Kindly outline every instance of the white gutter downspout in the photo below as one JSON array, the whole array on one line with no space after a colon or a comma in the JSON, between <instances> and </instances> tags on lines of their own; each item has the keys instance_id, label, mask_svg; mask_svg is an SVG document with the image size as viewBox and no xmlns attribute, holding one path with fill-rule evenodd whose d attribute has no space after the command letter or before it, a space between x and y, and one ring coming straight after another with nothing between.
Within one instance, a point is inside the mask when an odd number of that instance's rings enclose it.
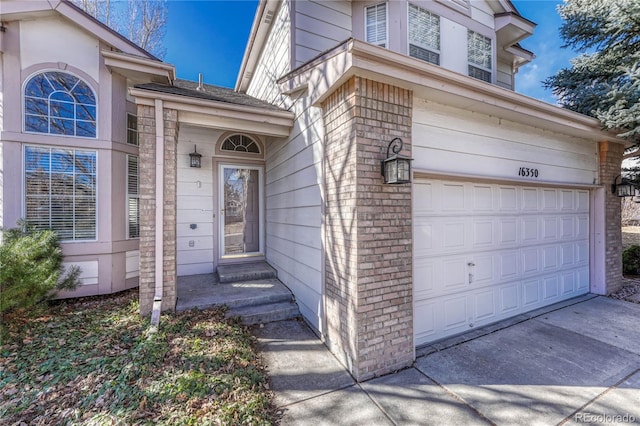
<instances>
[{"instance_id":1,"label":"white gutter downspout","mask_svg":"<svg viewBox=\"0 0 640 426\"><path fill-rule=\"evenodd\" d=\"M150 330L151 334L157 332L159 325L163 294L163 233L164 229L163 224L164 196L164 137L163 114L163 101L155 98L156 149L155 162L156 205L155 224L155 291L151 319Z\"/></svg>"}]
</instances>

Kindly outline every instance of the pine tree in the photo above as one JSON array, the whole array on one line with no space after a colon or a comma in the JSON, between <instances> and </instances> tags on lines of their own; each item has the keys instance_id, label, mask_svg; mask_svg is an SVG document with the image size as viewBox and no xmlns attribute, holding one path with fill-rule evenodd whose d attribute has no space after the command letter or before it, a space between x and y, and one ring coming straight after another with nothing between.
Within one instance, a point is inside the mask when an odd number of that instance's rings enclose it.
<instances>
[{"instance_id":1,"label":"pine tree","mask_svg":"<svg viewBox=\"0 0 640 426\"><path fill-rule=\"evenodd\" d=\"M73 266L65 272L63 268L63 256L57 233L51 230L37 230L27 227L22 221L17 228L4 231L0 245L0 313L16 308L28 308L54 295L57 291L65 289L71 290L78 287L80 270L77 266Z\"/></svg>"},{"instance_id":2,"label":"pine tree","mask_svg":"<svg viewBox=\"0 0 640 426\"><path fill-rule=\"evenodd\" d=\"M566 0L557 8L564 22L560 29L560 34L565 43L565 47L572 47L583 54L572 60L572 66L561 70L554 76L550 77L543 82L545 86L552 89L562 106L575 111L598 118L602 123L604 128L616 131L620 136L628 139L638 146L640 142L640 0Z\"/></svg>"}]
</instances>

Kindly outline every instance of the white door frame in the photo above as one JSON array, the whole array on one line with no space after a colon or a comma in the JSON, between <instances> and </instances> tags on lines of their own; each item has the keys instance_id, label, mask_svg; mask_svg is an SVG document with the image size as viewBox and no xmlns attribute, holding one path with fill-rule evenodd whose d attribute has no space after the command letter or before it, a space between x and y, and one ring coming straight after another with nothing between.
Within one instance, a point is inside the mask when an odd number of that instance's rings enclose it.
<instances>
[{"instance_id":1,"label":"white door frame","mask_svg":"<svg viewBox=\"0 0 640 426\"><path fill-rule=\"evenodd\" d=\"M264 256L264 170L264 166L247 163L224 162L218 164L217 176L218 182L218 194L217 192L219 214L218 219L218 244L219 260L228 259L240 259L249 257ZM225 254L224 224L225 220L224 203L224 168L240 168L258 171L258 181L259 213L258 217L259 225L259 251L255 252L238 254Z\"/></svg>"}]
</instances>

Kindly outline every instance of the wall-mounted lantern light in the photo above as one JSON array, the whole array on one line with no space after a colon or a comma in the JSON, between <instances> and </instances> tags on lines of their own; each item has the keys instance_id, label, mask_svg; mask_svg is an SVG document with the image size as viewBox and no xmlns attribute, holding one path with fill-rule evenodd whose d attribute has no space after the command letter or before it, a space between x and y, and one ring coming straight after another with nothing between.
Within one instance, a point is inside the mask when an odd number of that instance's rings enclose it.
<instances>
[{"instance_id":1,"label":"wall-mounted lantern light","mask_svg":"<svg viewBox=\"0 0 640 426\"><path fill-rule=\"evenodd\" d=\"M611 186L612 193L620 197L627 197L635 195L635 187L634 182L625 178L619 175L614 179L614 183Z\"/></svg>"},{"instance_id":2,"label":"wall-mounted lantern light","mask_svg":"<svg viewBox=\"0 0 640 426\"><path fill-rule=\"evenodd\" d=\"M399 153L402 149L403 143L400 138L394 138L389 144L387 150L387 158L381 161L381 173L384 178L384 184L402 184L411 182L411 162L413 159L400 155ZM389 154L393 151L393 155Z\"/></svg>"},{"instance_id":3,"label":"wall-mounted lantern light","mask_svg":"<svg viewBox=\"0 0 640 426\"><path fill-rule=\"evenodd\" d=\"M200 168L201 166L201 159L202 155L198 153L196 149L196 145L194 145L194 152L193 152L189 154L190 160L190 167Z\"/></svg>"}]
</instances>

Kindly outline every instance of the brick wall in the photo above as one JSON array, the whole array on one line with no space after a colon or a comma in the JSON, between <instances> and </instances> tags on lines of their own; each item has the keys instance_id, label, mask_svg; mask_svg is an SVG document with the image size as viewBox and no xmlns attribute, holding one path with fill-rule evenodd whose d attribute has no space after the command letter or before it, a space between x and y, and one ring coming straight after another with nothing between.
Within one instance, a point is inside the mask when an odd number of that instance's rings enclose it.
<instances>
[{"instance_id":1,"label":"brick wall","mask_svg":"<svg viewBox=\"0 0 640 426\"><path fill-rule=\"evenodd\" d=\"M326 192L325 209L326 248L325 253L325 299L327 344L348 367L356 379L361 380L388 373L411 364L414 356L412 289L412 222L410 185L384 185L380 173L380 161L385 158L388 144L395 137L402 137L404 144L403 155L411 156L411 131L412 95L410 91L354 76L329 97L323 105L326 138L324 175Z\"/></svg>"},{"instance_id":2,"label":"brick wall","mask_svg":"<svg viewBox=\"0 0 640 426\"><path fill-rule=\"evenodd\" d=\"M146 315L151 312L155 291L155 248L156 176L156 131L155 108L147 106L138 105L138 126L140 149L140 220L141 224L140 237L140 269L139 288L140 310L141 315ZM176 155L178 130L177 111L170 109L163 109L164 131L164 181L162 187L164 191L163 234L163 252L164 256L163 273L163 295L162 310L174 310L176 302L176 197L177 166Z\"/></svg>"},{"instance_id":3,"label":"brick wall","mask_svg":"<svg viewBox=\"0 0 640 426\"><path fill-rule=\"evenodd\" d=\"M599 164L600 182L605 185L605 204L604 208L605 226L605 290L605 294L609 294L619 289L622 285L622 244L621 221L621 202L619 198L609 190L609 186L621 172L621 164L624 151L624 145L607 142L600 142L599 147L600 159Z\"/></svg>"}]
</instances>

